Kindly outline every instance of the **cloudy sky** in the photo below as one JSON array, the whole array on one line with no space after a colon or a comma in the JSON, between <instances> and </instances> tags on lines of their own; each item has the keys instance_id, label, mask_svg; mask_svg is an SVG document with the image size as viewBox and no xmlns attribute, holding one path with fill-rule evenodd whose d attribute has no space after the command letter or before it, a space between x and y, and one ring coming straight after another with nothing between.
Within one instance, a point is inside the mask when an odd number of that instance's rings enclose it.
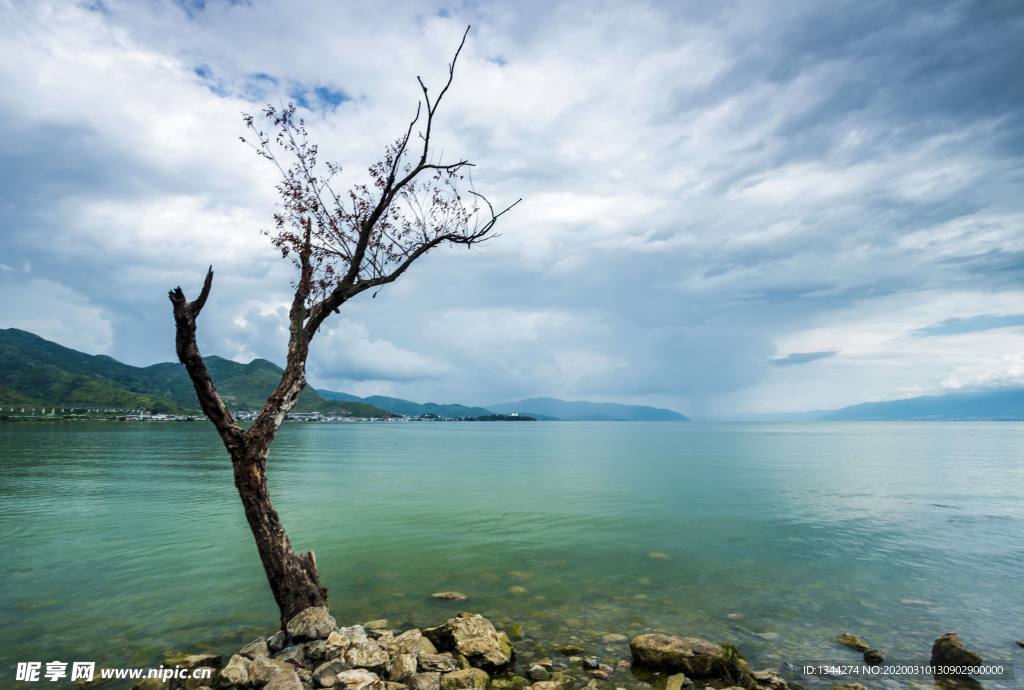
<instances>
[{"instance_id":1,"label":"cloudy sky","mask_svg":"<svg viewBox=\"0 0 1024 690\"><path fill-rule=\"evenodd\" d=\"M78 349L141 365L174 359L168 289L178 284L195 292L209 263L218 275L200 326L202 350L245 361L258 356L281 362L291 268L260 234L275 211L274 171L239 142L242 115L270 103L297 102L326 156L345 165L345 181L357 183L386 143L400 134L417 103L416 74L437 85L466 24L474 25L435 138L446 154L476 161L475 183L499 204L523 197L494 242L472 251L456 248L431 254L373 300L364 294L332 319L314 346L308 374L316 387L442 402L489 403L537 395L666 405L697 416L814 409L956 389L1024 383L1024 7L1018 2L558 2L346 3L96 0L89 2L0 2L0 157L0 327L17 326Z\"/></svg>"}]
</instances>

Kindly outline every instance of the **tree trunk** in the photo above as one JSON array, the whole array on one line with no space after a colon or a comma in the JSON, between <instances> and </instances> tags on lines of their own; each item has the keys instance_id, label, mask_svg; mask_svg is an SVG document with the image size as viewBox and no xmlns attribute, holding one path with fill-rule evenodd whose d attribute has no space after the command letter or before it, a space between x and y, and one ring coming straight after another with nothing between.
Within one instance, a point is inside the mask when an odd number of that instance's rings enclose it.
<instances>
[{"instance_id":1,"label":"tree trunk","mask_svg":"<svg viewBox=\"0 0 1024 690\"><path fill-rule=\"evenodd\" d=\"M266 453L245 449L232 455L235 483L243 504L246 517L254 537L267 579L280 611L282 629L294 615L311 606L325 606L327 602L327 590L320 584L313 552L300 555L295 554L285 530L271 501L266 482Z\"/></svg>"}]
</instances>

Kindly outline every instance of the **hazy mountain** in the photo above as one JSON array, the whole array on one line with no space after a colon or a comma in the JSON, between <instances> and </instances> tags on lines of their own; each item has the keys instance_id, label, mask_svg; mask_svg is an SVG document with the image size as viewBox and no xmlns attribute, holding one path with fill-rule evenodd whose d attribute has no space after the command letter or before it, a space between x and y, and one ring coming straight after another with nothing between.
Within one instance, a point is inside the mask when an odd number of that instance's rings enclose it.
<instances>
[{"instance_id":1,"label":"hazy mountain","mask_svg":"<svg viewBox=\"0 0 1024 690\"><path fill-rule=\"evenodd\" d=\"M18 329L0 329L0 406L54 406L139 409L158 411L198 411L193 387L182 365L175 363L161 363L146 367L133 367L103 355L90 355L73 350ZM215 356L209 356L205 361L226 403L234 410L257 410L279 381L281 369L267 360L257 359L245 365ZM325 411L371 417L384 416L384 411L364 402L326 400L310 387L306 387L294 411Z\"/></svg>"},{"instance_id":2,"label":"hazy mountain","mask_svg":"<svg viewBox=\"0 0 1024 690\"><path fill-rule=\"evenodd\" d=\"M858 421L995 420L1024 420L1024 388L1008 388L979 391L973 391L860 404L821 414L818 418L827 420Z\"/></svg>"},{"instance_id":3,"label":"hazy mountain","mask_svg":"<svg viewBox=\"0 0 1024 690\"><path fill-rule=\"evenodd\" d=\"M442 417L450 417L457 418L486 416L492 414L491 410L480 407L472 407L456 404L418 403L403 399L377 395L362 398L346 393L319 389L318 393L323 397L329 400L343 400L364 402L391 413L406 416L420 416L430 414Z\"/></svg>"},{"instance_id":4,"label":"hazy mountain","mask_svg":"<svg viewBox=\"0 0 1024 690\"><path fill-rule=\"evenodd\" d=\"M488 405L488 409L496 413L505 414L519 413L535 417L539 419L548 418L583 421L687 421L687 417L671 410L646 406L611 403L598 403L583 401L565 401L557 399L540 397L513 402Z\"/></svg>"}]
</instances>

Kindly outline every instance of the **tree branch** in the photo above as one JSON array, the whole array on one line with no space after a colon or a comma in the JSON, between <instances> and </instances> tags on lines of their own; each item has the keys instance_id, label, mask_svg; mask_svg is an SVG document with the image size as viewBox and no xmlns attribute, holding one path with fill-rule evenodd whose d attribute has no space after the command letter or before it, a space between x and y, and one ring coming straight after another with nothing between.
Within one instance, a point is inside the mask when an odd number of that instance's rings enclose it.
<instances>
[{"instance_id":1,"label":"tree branch","mask_svg":"<svg viewBox=\"0 0 1024 690\"><path fill-rule=\"evenodd\" d=\"M243 432L219 394L199 351L196 340L196 320L205 304L212 286L213 272L212 265L208 270L199 296L193 301L188 302L180 286L169 292L169 298L172 304L176 328L176 348L179 361L184 365L196 392L198 401L204 413L213 423L229 452L237 451L243 445Z\"/></svg>"}]
</instances>

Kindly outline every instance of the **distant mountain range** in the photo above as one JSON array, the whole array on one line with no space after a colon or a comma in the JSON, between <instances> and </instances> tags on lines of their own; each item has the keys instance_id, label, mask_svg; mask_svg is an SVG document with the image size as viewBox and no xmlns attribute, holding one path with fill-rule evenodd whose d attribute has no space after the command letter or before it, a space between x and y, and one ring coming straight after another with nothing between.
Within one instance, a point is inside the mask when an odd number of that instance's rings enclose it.
<instances>
[{"instance_id":1,"label":"distant mountain range","mask_svg":"<svg viewBox=\"0 0 1024 690\"><path fill-rule=\"evenodd\" d=\"M522 414L541 419L556 419L578 421L687 421L687 417L668 409L637 405L629 405L614 403L598 403L583 401L567 401L551 398L540 397L511 402L488 405L488 409L498 414Z\"/></svg>"},{"instance_id":2,"label":"distant mountain range","mask_svg":"<svg viewBox=\"0 0 1024 690\"><path fill-rule=\"evenodd\" d=\"M181 364L170 362L143 367L130 366L105 355L89 355L60 345L23 330L0 328L0 407L73 407L111 409L135 409L172 413L199 412L192 384ZM316 389L307 385L294 409L297 413L314 411L362 417L380 417L390 415L417 416L431 415L449 418L475 418L516 413L540 419L601 420L686 420L683 416L668 410L610 403L568 402L545 397L485 408L456 404L418 403L403 399L377 395L363 398L347 393ZM234 410L258 410L280 379L281 368L262 358L243 364L216 356L207 356L205 361L226 403Z\"/></svg>"},{"instance_id":3,"label":"distant mountain range","mask_svg":"<svg viewBox=\"0 0 1024 690\"><path fill-rule=\"evenodd\" d=\"M939 421L994 420L1024 420L1024 388L1002 388L1000 389L980 390L859 404L832 411L817 413L816 419L843 421Z\"/></svg>"},{"instance_id":4,"label":"distant mountain range","mask_svg":"<svg viewBox=\"0 0 1024 690\"><path fill-rule=\"evenodd\" d=\"M473 407L456 404L418 403L403 399L377 395L361 398L347 393L318 389L318 393L325 399L367 403L390 413L405 416L413 416L434 415L439 417L462 418L487 416L493 414L492 410L481 407Z\"/></svg>"}]
</instances>

